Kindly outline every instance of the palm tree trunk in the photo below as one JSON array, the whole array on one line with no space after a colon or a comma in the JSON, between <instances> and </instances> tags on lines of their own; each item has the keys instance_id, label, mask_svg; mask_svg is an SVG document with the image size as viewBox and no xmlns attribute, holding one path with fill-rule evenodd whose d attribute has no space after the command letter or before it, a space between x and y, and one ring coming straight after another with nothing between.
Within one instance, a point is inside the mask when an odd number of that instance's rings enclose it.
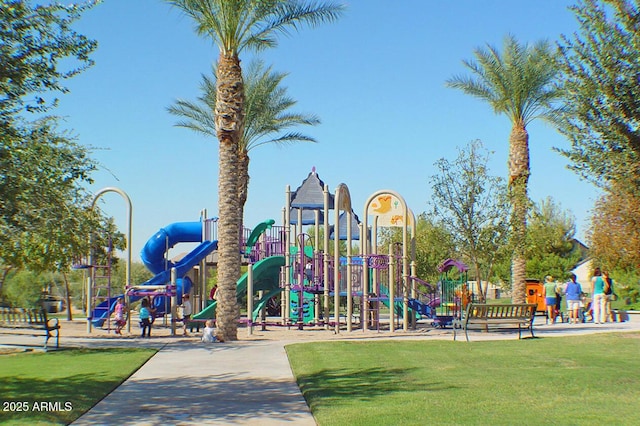
<instances>
[{"instance_id":1,"label":"palm tree trunk","mask_svg":"<svg viewBox=\"0 0 640 426\"><path fill-rule=\"evenodd\" d=\"M243 219L244 208L248 195L249 175L248 171L249 165L249 157L246 150L241 150L240 153L238 163L238 198L240 213L240 238L242 242L244 224Z\"/></svg>"},{"instance_id":2,"label":"palm tree trunk","mask_svg":"<svg viewBox=\"0 0 640 426\"><path fill-rule=\"evenodd\" d=\"M515 123L510 134L509 167L509 190L512 212L511 222L513 255L511 268L512 280L512 302L517 303L526 303L526 258L525 258L527 217L529 207L528 188L528 180L530 172L528 134L523 123Z\"/></svg>"},{"instance_id":3,"label":"palm tree trunk","mask_svg":"<svg viewBox=\"0 0 640 426\"><path fill-rule=\"evenodd\" d=\"M218 194L219 217L218 226L218 298L216 335L223 341L237 340L237 325L239 313L236 297L236 282L240 275L240 255L239 238L240 210L238 200L238 157L239 143L243 128L243 114L244 92L240 62L237 55L227 56L221 54L218 66L217 93L215 116L217 134L219 141L219 171Z\"/></svg>"}]
</instances>

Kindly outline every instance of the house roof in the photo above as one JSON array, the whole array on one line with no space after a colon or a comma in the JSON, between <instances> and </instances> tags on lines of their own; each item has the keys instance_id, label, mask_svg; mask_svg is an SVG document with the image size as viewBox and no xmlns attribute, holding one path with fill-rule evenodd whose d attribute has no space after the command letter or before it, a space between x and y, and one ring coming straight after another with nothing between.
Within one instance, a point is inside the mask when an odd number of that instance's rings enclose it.
<instances>
[{"instance_id":1,"label":"house roof","mask_svg":"<svg viewBox=\"0 0 640 426\"><path fill-rule=\"evenodd\" d=\"M580 257L578 265L579 264L583 263L586 261L590 259L589 252L589 247L588 247L580 241L574 238L571 242L572 242L573 248L575 250L579 250L580 252Z\"/></svg>"}]
</instances>

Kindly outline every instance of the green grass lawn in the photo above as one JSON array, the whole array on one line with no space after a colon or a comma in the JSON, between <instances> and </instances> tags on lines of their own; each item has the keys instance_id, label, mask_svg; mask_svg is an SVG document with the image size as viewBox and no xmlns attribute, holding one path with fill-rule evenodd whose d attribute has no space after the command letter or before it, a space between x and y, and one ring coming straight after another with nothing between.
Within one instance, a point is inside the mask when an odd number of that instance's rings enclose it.
<instances>
[{"instance_id":1,"label":"green grass lawn","mask_svg":"<svg viewBox=\"0 0 640 426\"><path fill-rule=\"evenodd\" d=\"M638 405L640 398L640 333L613 333L584 336L496 341L463 342L443 341L350 341L295 344L286 347L296 379L319 425L409 425L422 424L457 425L546 425L638 424L640 420Z\"/></svg>"},{"instance_id":2,"label":"green grass lawn","mask_svg":"<svg viewBox=\"0 0 640 426\"><path fill-rule=\"evenodd\" d=\"M158 351L151 349L133 349L115 348L113 349L69 349L43 353L24 353L0 355L0 424L31 425L56 424L68 424L78 418L125 380Z\"/></svg>"}]
</instances>

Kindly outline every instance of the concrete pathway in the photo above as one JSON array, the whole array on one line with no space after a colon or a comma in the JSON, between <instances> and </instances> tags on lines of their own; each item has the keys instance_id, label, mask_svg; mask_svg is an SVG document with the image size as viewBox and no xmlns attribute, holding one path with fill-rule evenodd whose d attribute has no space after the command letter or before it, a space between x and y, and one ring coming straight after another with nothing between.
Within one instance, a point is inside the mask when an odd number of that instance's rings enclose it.
<instances>
[{"instance_id":1,"label":"concrete pathway","mask_svg":"<svg viewBox=\"0 0 640 426\"><path fill-rule=\"evenodd\" d=\"M167 344L127 381L75 422L74 425L170 425L239 424L272 425L292 424L299 425L316 425L314 419L295 381L282 343L277 341L240 341L229 343L204 345L190 340Z\"/></svg>"}]
</instances>

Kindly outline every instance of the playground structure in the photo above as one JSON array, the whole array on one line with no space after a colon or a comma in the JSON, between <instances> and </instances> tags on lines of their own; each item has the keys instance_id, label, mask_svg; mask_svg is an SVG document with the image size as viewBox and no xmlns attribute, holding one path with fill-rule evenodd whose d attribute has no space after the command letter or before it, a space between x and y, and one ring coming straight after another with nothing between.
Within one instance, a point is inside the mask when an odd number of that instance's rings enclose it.
<instances>
[{"instance_id":1,"label":"playground structure","mask_svg":"<svg viewBox=\"0 0 640 426\"><path fill-rule=\"evenodd\" d=\"M376 191L365 202L362 223L353 210L348 187L341 182L331 194L314 169L294 192L287 186L282 226L271 219L258 224L254 229L245 229L241 243L243 257L247 264L247 272L236 282L236 294L239 301L246 299L247 318L243 318L251 335L254 325L280 325L302 329L306 326L320 326L338 333L358 329L383 331L407 330L423 318L432 320L435 326L447 327L460 312L466 297L466 265L448 259L442 266L440 283L433 285L415 275L415 217L400 194L389 190ZM143 297L150 297L157 316L171 317L172 334L178 320L176 308L181 302L183 294L191 293L195 312L192 322L215 319L217 300L207 300L206 275L211 263L205 259L217 249L217 219L206 219L206 211L197 222L179 222L163 227L148 240L141 254L142 261L154 275L149 281L135 285L127 284L124 294L111 295L100 301L94 297L89 322L95 326L109 325L109 318L119 297L124 298L127 306ZM177 262L168 260L168 252L174 245L185 242L200 244ZM396 228L402 239L383 247L378 232L385 228ZM454 265L461 274L455 281L448 274ZM195 267L198 272L194 282L188 275ZM98 278L95 274L101 268L92 266L94 284Z\"/></svg>"},{"instance_id":2,"label":"playground structure","mask_svg":"<svg viewBox=\"0 0 640 426\"><path fill-rule=\"evenodd\" d=\"M141 260L154 275L151 279L136 285L127 284L123 294L112 294L110 282L110 265L99 265L92 263L88 265L91 270L89 281L88 320L89 326L100 327L107 323L107 329L110 330L110 317L119 298L124 300L127 307L144 297L149 297L155 318L166 318L170 313L172 332L175 332L175 323L178 319L176 309L182 302L182 296L193 291L193 281L187 274L202 262L211 253L217 249L216 229L217 218L208 219L203 216L199 222L180 222L171 224L162 228L148 240L141 253ZM176 263L167 258L168 250L177 244L188 242L200 244ZM109 280L104 284L99 283L106 278Z\"/></svg>"},{"instance_id":3,"label":"playground structure","mask_svg":"<svg viewBox=\"0 0 640 426\"><path fill-rule=\"evenodd\" d=\"M467 306L470 302L475 301L473 295L469 290L468 284L467 265L459 261L452 259L448 259L438 266L438 271L440 272L439 289L438 293L441 295L441 303L439 304L438 313L433 323L436 326L441 327L452 326L453 320L460 318L461 313Z\"/></svg>"},{"instance_id":4,"label":"playground structure","mask_svg":"<svg viewBox=\"0 0 640 426\"><path fill-rule=\"evenodd\" d=\"M276 297L280 300L280 315L273 324L300 328L308 325L325 327L339 333L344 326L348 332L356 328L395 331L398 327L406 330L422 317L436 320L441 299L437 287L415 276L414 244L415 240L415 219L400 194L386 190L375 192L366 202L362 224L353 210L349 190L345 184L339 184L333 195L314 170L293 193L287 186L283 223L288 224L277 226L273 220L262 223L255 228L245 247L249 260L248 270L237 283L238 299L246 295L249 333L255 324L265 325L265 306ZM385 227L395 227L401 229L402 241L391 244L386 254L379 253L378 230ZM210 306L193 316L194 321L215 318L215 301ZM352 242L359 242L358 253L353 253ZM311 234L304 232L304 225L312 228ZM367 225L370 216L372 226Z\"/></svg>"}]
</instances>

